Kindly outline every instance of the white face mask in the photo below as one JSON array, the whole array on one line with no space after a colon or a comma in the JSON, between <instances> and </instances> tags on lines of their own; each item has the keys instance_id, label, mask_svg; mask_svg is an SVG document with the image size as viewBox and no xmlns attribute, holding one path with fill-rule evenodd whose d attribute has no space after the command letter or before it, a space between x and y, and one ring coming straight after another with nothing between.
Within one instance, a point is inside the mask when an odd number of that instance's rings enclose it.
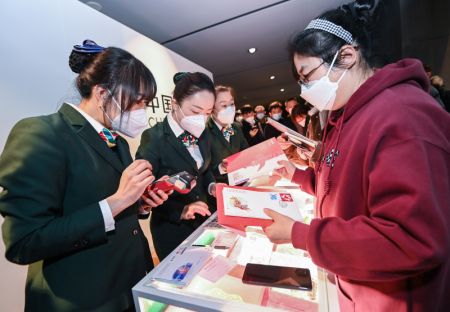
<instances>
[{"instance_id":1,"label":"white face mask","mask_svg":"<svg viewBox=\"0 0 450 312\"><path fill-rule=\"evenodd\" d=\"M122 133L129 137L134 138L140 134L144 129L148 127L148 124L146 110L143 108L135 110L123 112L122 114L117 116L112 120L111 125L113 129Z\"/></svg>"},{"instance_id":2,"label":"white face mask","mask_svg":"<svg viewBox=\"0 0 450 312\"><path fill-rule=\"evenodd\" d=\"M229 106L222 110L217 114L217 119L223 124L229 125L229 124L233 123L235 114L235 106L233 105L234 106Z\"/></svg>"},{"instance_id":3,"label":"white face mask","mask_svg":"<svg viewBox=\"0 0 450 312\"><path fill-rule=\"evenodd\" d=\"M143 107L142 109L139 109L130 111L122 112L113 119L110 118L108 114L104 111L105 114L110 121L112 129L132 138L134 138L140 134L144 129L148 127L148 123L146 111ZM121 112L121 107L112 95L110 91L108 90L110 92L113 101Z\"/></svg>"},{"instance_id":4,"label":"white face mask","mask_svg":"<svg viewBox=\"0 0 450 312\"><path fill-rule=\"evenodd\" d=\"M250 116L250 117L245 118L245 122L246 121L251 124L254 124L255 120L254 116Z\"/></svg>"},{"instance_id":5,"label":"white face mask","mask_svg":"<svg viewBox=\"0 0 450 312\"><path fill-rule=\"evenodd\" d=\"M338 55L339 50L334 57L327 74L318 80L312 81L307 85L301 84L301 92L300 96L320 111L327 110L331 110L333 106L336 97L336 93L340 82L344 76L347 71L346 69L337 82L331 82L329 79L329 75L333 66Z\"/></svg>"},{"instance_id":6,"label":"white face mask","mask_svg":"<svg viewBox=\"0 0 450 312\"><path fill-rule=\"evenodd\" d=\"M263 119L265 117L265 113L257 113L256 116L259 120Z\"/></svg>"},{"instance_id":7,"label":"white face mask","mask_svg":"<svg viewBox=\"0 0 450 312\"><path fill-rule=\"evenodd\" d=\"M274 114L270 117L273 117L271 118L277 121L281 119L282 115L282 113L276 113L278 114Z\"/></svg>"},{"instance_id":8,"label":"white face mask","mask_svg":"<svg viewBox=\"0 0 450 312\"><path fill-rule=\"evenodd\" d=\"M236 121L238 122L242 122L243 121L243 117L242 116L238 116L237 118L236 116Z\"/></svg>"},{"instance_id":9,"label":"white face mask","mask_svg":"<svg viewBox=\"0 0 450 312\"><path fill-rule=\"evenodd\" d=\"M206 122L207 118L206 116L201 114L197 115L185 116L180 106L177 107L179 107L178 111L182 113L184 117L179 121L180 125L181 128L190 133L197 138L199 138L205 129Z\"/></svg>"}]
</instances>

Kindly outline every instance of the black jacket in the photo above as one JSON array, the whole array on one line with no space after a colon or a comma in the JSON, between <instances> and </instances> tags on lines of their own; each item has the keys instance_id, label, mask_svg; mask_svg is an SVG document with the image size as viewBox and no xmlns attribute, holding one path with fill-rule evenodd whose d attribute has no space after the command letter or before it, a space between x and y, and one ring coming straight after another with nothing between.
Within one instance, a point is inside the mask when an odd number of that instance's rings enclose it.
<instances>
[{"instance_id":1,"label":"black jacket","mask_svg":"<svg viewBox=\"0 0 450 312\"><path fill-rule=\"evenodd\" d=\"M248 122L244 120L242 122L242 128L243 134L249 145L249 146L253 146L262 142L265 141L264 132L264 130L261 123L258 122L260 121L255 120L255 124L253 126ZM255 128L259 128L257 133L253 138L250 134L250 131Z\"/></svg>"},{"instance_id":2,"label":"black jacket","mask_svg":"<svg viewBox=\"0 0 450 312\"><path fill-rule=\"evenodd\" d=\"M181 141L176 137L171 128L166 117L163 122L157 124L151 128L144 131L141 138L141 143L136 154L136 158L142 158L148 160L153 167L153 173L156 179L166 175L172 175L182 171L186 171L197 177L197 183L195 187L192 191L185 195L174 192L166 202L152 210L151 223L151 230L156 251L161 260L172 250L176 247L207 218L196 214L195 220L180 220L181 214L184 207L189 204L198 201L202 201L208 203L210 211L215 211L215 201L208 195L208 187L211 183L215 182L214 177L210 169L211 157L211 141L209 131L205 130L199 139L199 146L204 162L201 168L198 169L195 161Z\"/></svg>"},{"instance_id":3,"label":"black jacket","mask_svg":"<svg viewBox=\"0 0 450 312\"><path fill-rule=\"evenodd\" d=\"M123 311L133 306L131 289L152 267L148 243L140 228L138 220L138 206L134 204L115 217L115 230L106 232L99 202L116 192L123 171L132 161L127 142L118 136L116 151L109 148L92 126L81 114L65 103L56 114L23 119L11 131L0 161L0 184L6 191L0 193L0 212L5 218L3 226L3 237L6 247L6 256L10 261L21 264L29 264L27 278L25 311Z\"/></svg>"},{"instance_id":4,"label":"black jacket","mask_svg":"<svg viewBox=\"0 0 450 312\"><path fill-rule=\"evenodd\" d=\"M217 126L212 118L208 118L207 127L210 132L211 136L211 168L215 178L217 182L228 183L227 174L220 174L218 167L222 160L229 156L239 152L245 149L249 146L244 136L240 125L236 123L233 123L232 126L234 133L230 138L230 143L225 139L221 131Z\"/></svg>"},{"instance_id":5,"label":"black jacket","mask_svg":"<svg viewBox=\"0 0 450 312\"><path fill-rule=\"evenodd\" d=\"M267 124L264 131L264 135L266 139L277 137L282 134L281 133L281 132L276 129L272 126L268 124ZM278 122L291 129L296 131L296 128L291 119L287 118L281 118Z\"/></svg>"}]
</instances>

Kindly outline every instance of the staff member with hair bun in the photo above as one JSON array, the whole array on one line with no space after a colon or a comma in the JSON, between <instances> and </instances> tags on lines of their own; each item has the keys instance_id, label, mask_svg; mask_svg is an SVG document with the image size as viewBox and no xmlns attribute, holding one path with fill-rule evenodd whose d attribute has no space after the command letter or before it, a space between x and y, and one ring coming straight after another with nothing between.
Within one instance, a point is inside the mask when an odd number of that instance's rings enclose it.
<instances>
[{"instance_id":1,"label":"staff member with hair bun","mask_svg":"<svg viewBox=\"0 0 450 312\"><path fill-rule=\"evenodd\" d=\"M156 252L160 260L164 258L195 230L199 225L203 223L215 208L215 203L212 201L208 202L209 195L215 195L215 179L210 169L211 157L211 139L208 131L205 131L206 122L213 109L215 100L215 91L213 82L206 74L198 72L193 73L181 72L174 76L175 87L172 102L172 110L161 123L157 124L143 133L136 157L148 160L152 164L154 176L158 178L165 175L172 175L185 171L197 177L196 186L187 194L174 193L160 208L154 210L151 217L150 227Z\"/></svg>"},{"instance_id":2,"label":"staff member with hair bun","mask_svg":"<svg viewBox=\"0 0 450 312\"><path fill-rule=\"evenodd\" d=\"M0 212L5 219L2 227L7 259L18 264L29 264L25 295L25 311L134 311L131 289L152 267L148 243L139 226L138 214L167 200L167 195L162 192L143 199L145 206L137 205L145 189L154 179L151 164L145 160L132 161L127 142L116 131L135 137L147 126L145 107L156 95L156 85L153 75L145 65L128 52L114 47L104 48L97 45L92 41L86 40L83 45L75 46L70 57L70 68L77 73L76 85L82 99L78 106L64 103L58 112L54 114L24 119L17 123L11 131L0 159Z\"/></svg>"},{"instance_id":3,"label":"staff member with hair bun","mask_svg":"<svg viewBox=\"0 0 450 312\"><path fill-rule=\"evenodd\" d=\"M226 163L223 162L224 159L231 155L239 152L247 148L248 144L244 136L240 125L233 122L235 115L234 90L228 86L215 86L216 98L213 111L207 123L207 127L211 134L211 155L212 153L211 166L216 182L229 183L226 174Z\"/></svg>"},{"instance_id":4,"label":"staff member with hair bun","mask_svg":"<svg viewBox=\"0 0 450 312\"><path fill-rule=\"evenodd\" d=\"M304 190L317 196L316 216L309 225L298 222L268 209L267 213L275 222L265 230L271 241L281 243L292 242L296 248L307 250L314 263L335 274L341 311L449 311L450 304L450 116L444 113L428 93L429 82L420 62L413 59L405 59L378 69L377 51L373 49L373 31L377 29L380 12L374 1L363 0L353 2L325 13L309 23L306 29L297 34L290 44L291 56L301 87L301 96L320 111L329 110L330 114L323 138L322 153L314 169L296 170L289 162L278 172L296 183Z\"/></svg>"}]
</instances>

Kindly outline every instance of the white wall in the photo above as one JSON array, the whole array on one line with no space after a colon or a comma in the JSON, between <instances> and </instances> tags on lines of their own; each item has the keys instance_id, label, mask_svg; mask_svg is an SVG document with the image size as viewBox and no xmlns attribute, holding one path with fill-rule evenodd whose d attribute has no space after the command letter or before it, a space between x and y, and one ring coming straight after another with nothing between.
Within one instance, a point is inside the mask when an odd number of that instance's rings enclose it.
<instances>
[{"instance_id":1,"label":"white wall","mask_svg":"<svg viewBox=\"0 0 450 312\"><path fill-rule=\"evenodd\" d=\"M73 83L75 76L68 66L68 59L72 46L80 43L85 39L89 38L104 46L116 46L128 50L145 63L152 71L157 81L160 106L162 94L170 96L173 89L172 76L178 71L203 71L212 77L211 73L151 40L75 0L6 0L1 3L0 18L0 150L2 152L9 131L18 120L31 116L55 113L64 100L75 102L76 98ZM24 284L27 268L8 263L4 257L4 244L0 242L0 311L23 311L24 303ZM151 123L164 117L164 111L160 108L154 113L149 109ZM131 142L132 154L136 150L138 139ZM4 220L0 216L0 224Z\"/></svg>"}]
</instances>

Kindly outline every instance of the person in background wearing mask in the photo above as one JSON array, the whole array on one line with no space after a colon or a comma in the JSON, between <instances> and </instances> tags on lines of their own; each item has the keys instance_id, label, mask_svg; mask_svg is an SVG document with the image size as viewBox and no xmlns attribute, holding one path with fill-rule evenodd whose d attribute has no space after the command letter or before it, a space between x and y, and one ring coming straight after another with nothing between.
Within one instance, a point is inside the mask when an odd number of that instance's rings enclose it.
<instances>
[{"instance_id":1,"label":"person in background wearing mask","mask_svg":"<svg viewBox=\"0 0 450 312\"><path fill-rule=\"evenodd\" d=\"M240 109L244 118L242 122L242 129L244 136L248 142L249 146L253 146L262 142L265 140L264 133L260 128L259 123L255 118L255 113L251 105L247 104Z\"/></svg>"},{"instance_id":2,"label":"person in background wearing mask","mask_svg":"<svg viewBox=\"0 0 450 312\"><path fill-rule=\"evenodd\" d=\"M243 118L241 110L236 110L235 117L234 121L240 125L241 127L242 125Z\"/></svg>"},{"instance_id":3,"label":"person in background wearing mask","mask_svg":"<svg viewBox=\"0 0 450 312\"><path fill-rule=\"evenodd\" d=\"M165 175L172 175L185 171L197 177L196 186L187 194L174 193L160 208L153 211L150 223L150 227L156 252L160 260L164 258L195 230L200 225L207 219L215 209L215 203L208 200L208 195L214 195L215 185L214 177L210 169L211 157L211 140L209 131L205 131L206 122L214 107L215 99L215 90L213 82L206 74L197 72L193 73L181 72L174 75L175 88L173 92L172 110L162 122L145 131L142 135L136 158L148 160L153 165L153 174L158 178Z\"/></svg>"},{"instance_id":4,"label":"person in background wearing mask","mask_svg":"<svg viewBox=\"0 0 450 312\"><path fill-rule=\"evenodd\" d=\"M282 106L281 102L277 101L273 102L269 105L269 116L276 121L277 121L289 128L293 130L296 130L296 128L292 121L289 119L282 117ZM281 132L276 129L272 126L268 124L267 124L264 130L264 135L266 139L277 137L281 135Z\"/></svg>"},{"instance_id":5,"label":"person in background wearing mask","mask_svg":"<svg viewBox=\"0 0 450 312\"><path fill-rule=\"evenodd\" d=\"M264 106L262 105L257 105L254 109L256 120L256 124L258 125L258 129L259 129L261 133L264 133L264 129L266 125L267 119L266 111Z\"/></svg>"},{"instance_id":6,"label":"person in background wearing mask","mask_svg":"<svg viewBox=\"0 0 450 312\"><path fill-rule=\"evenodd\" d=\"M148 125L145 108L156 94L156 83L152 74L144 64L128 52L114 47L104 48L87 39L82 45L76 45L71 53L69 63L72 70L77 73L76 86L81 96L81 104L77 105L65 103L56 114L29 118L19 121L12 129L0 159L0 212L5 219L3 226L3 237L6 248L6 258L12 262L24 265L29 263L25 301L25 311L117 311L134 310L131 288L153 267L148 243L138 223L138 215L147 213L148 208L159 206L168 196L162 192L142 198L143 206L138 203L147 186L154 180L151 164L145 160L133 161L127 143L116 131L131 137L137 136Z\"/></svg>"},{"instance_id":7,"label":"person in background wearing mask","mask_svg":"<svg viewBox=\"0 0 450 312\"><path fill-rule=\"evenodd\" d=\"M292 242L296 248L307 250L314 263L335 275L341 311L447 311L450 303L450 115L443 112L428 93L429 81L420 62L414 59L406 59L374 70L374 60L378 53L373 48L374 31L380 29L375 21L383 21L374 1L360 0L324 13L294 37L290 44L291 58L301 86L301 96L319 110L331 110L323 138L322 155L314 169L297 170L287 161L278 173L298 184L301 189L316 196L316 217L309 225L298 222L270 210L265 211L275 222L264 230L272 242L283 243Z\"/></svg>"},{"instance_id":8,"label":"person in background wearing mask","mask_svg":"<svg viewBox=\"0 0 450 312\"><path fill-rule=\"evenodd\" d=\"M257 105L254 110L257 121L258 120L262 122L267 118L266 113L265 107L262 105Z\"/></svg>"},{"instance_id":9,"label":"person in background wearing mask","mask_svg":"<svg viewBox=\"0 0 450 312\"><path fill-rule=\"evenodd\" d=\"M234 94L234 90L228 86L215 86L216 95L216 99L213 111L207 123L207 127L211 135L211 166L216 182L228 183L226 167L227 164L222 161L229 156L248 148L248 144L244 136L240 125L233 123L235 113Z\"/></svg>"}]
</instances>

